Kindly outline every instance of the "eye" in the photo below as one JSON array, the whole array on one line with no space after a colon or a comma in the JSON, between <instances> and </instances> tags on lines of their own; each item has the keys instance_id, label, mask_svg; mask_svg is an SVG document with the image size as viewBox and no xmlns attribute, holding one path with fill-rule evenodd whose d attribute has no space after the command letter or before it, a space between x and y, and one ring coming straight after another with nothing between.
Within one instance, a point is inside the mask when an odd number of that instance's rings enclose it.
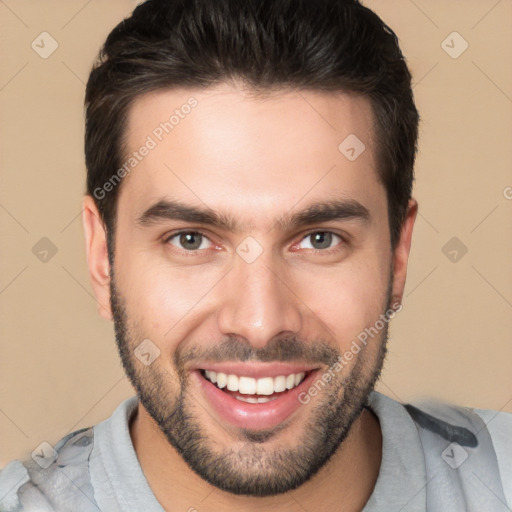
<instances>
[{"instance_id":1,"label":"eye","mask_svg":"<svg viewBox=\"0 0 512 512\"><path fill-rule=\"evenodd\" d=\"M318 231L309 234L302 239L297 245L300 249L303 242L306 245L301 248L312 249L317 251L328 252L326 249L332 248L332 245L337 239L338 243L343 242L343 240L340 236L328 231Z\"/></svg>"},{"instance_id":2,"label":"eye","mask_svg":"<svg viewBox=\"0 0 512 512\"><path fill-rule=\"evenodd\" d=\"M174 246L189 252L199 250L207 249L211 247L212 243L206 236L201 233L193 231L182 231L174 234L168 237L165 241L170 244Z\"/></svg>"}]
</instances>

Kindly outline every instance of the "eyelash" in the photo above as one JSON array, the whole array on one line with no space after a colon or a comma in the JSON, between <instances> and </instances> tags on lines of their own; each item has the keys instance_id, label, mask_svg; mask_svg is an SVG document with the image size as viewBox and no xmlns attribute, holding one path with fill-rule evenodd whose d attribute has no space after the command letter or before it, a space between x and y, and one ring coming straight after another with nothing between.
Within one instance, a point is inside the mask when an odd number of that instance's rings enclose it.
<instances>
[{"instance_id":1,"label":"eyelash","mask_svg":"<svg viewBox=\"0 0 512 512\"><path fill-rule=\"evenodd\" d=\"M348 244L346 238L339 234L328 230L315 230L305 234L298 243L300 244L303 240L310 236L318 233L331 234L340 238L341 242L340 242L332 248L328 249L307 249L314 254L328 255L340 251L339 245ZM173 245L169 244L170 240L182 234L196 234L200 235L213 243L209 236L202 232L197 230L182 230L172 233L164 238L164 244ZM186 256L195 256L200 252L208 250L206 249L200 249L190 250L180 249L176 246L172 246L174 250Z\"/></svg>"}]
</instances>

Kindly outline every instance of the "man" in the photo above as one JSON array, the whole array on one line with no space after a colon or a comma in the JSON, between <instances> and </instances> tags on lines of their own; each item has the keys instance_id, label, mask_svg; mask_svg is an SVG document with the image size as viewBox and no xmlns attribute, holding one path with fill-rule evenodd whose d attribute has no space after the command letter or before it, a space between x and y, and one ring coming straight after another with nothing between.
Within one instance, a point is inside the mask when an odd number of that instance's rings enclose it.
<instances>
[{"instance_id":1,"label":"man","mask_svg":"<svg viewBox=\"0 0 512 512\"><path fill-rule=\"evenodd\" d=\"M121 360L138 396L124 401L107 421L69 434L58 443L50 461L12 461L0 476L0 510L147 511L372 511L509 510L512 505L512 416L432 402L418 407L403 405L373 390L384 361L389 322L400 309L417 203L411 196L418 122L408 71L394 34L377 16L354 0L188 0L149 0L111 32L87 84L85 149L88 173L83 218L89 269L101 316L113 320Z\"/></svg>"}]
</instances>

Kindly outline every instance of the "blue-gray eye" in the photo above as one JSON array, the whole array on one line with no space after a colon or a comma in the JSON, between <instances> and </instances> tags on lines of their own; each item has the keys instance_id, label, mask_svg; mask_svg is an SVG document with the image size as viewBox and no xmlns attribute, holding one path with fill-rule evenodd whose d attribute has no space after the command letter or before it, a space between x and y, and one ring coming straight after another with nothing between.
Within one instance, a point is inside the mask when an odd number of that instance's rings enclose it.
<instances>
[{"instance_id":1,"label":"blue-gray eye","mask_svg":"<svg viewBox=\"0 0 512 512\"><path fill-rule=\"evenodd\" d=\"M207 237L202 234L198 232L188 231L190 232L183 232L177 233L167 239L168 242L177 247L188 251L192 251L209 248L211 243Z\"/></svg>"},{"instance_id":2,"label":"blue-gray eye","mask_svg":"<svg viewBox=\"0 0 512 512\"><path fill-rule=\"evenodd\" d=\"M299 246L305 241L310 241L308 246L302 248L321 250L331 248L334 240L335 242L335 238L338 239L338 243L342 241L341 237L333 233L325 231L320 231L311 233L304 238L300 243Z\"/></svg>"}]
</instances>

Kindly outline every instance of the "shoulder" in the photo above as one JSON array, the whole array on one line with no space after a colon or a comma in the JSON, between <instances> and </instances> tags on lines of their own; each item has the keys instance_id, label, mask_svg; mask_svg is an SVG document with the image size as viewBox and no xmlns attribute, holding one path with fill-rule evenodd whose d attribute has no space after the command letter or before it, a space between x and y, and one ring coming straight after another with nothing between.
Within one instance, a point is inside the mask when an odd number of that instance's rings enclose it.
<instances>
[{"instance_id":1,"label":"shoulder","mask_svg":"<svg viewBox=\"0 0 512 512\"><path fill-rule=\"evenodd\" d=\"M72 504L71 509L84 511L97 509L94 505L94 495L89 476L89 460L93 445L93 428L89 427L70 433L59 441L53 449L49 443L41 443L26 461L15 460L9 463L0 473L0 510L7 512L28 512L37 510L39 512L63 510L66 503L67 511Z\"/></svg>"},{"instance_id":2,"label":"shoulder","mask_svg":"<svg viewBox=\"0 0 512 512\"><path fill-rule=\"evenodd\" d=\"M475 510L503 510L503 505L512 506L512 417L510 413L466 407L433 398L418 398L409 403L403 403L373 391L370 400L370 405L378 415L383 433L388 439L388 448L399 439L399 449L407 444L404 457L405 465L413 458L410 452L419 447L420 454L415 460L422 459L426 489L426 500L434 510L464 510L467 503L471 503Z\"/></svg>"},{"instance_id":3,"label":"shoulder","mask_svg":"<svg viewBox=\"0 0 512 512\"><path fill-rule=\"evenodd\" d=\"M500 411L464 407L441 401L425 400L416 405L404 404L405 408L416 423L425 450L434 453L425 453L427 470L430 464L432 474L438 474L439 467L448 472L444 477L447 481L456 470L458 480L466 480L472 484L465 487L476 487L477 482L473 481L476 475L481 483L485 483L488 489L493 491L491 498L498 498L497 507L506 503L512 506L512 414ZM495 510L488 504L488 510Z\"/></svg>"}]
</instances>

